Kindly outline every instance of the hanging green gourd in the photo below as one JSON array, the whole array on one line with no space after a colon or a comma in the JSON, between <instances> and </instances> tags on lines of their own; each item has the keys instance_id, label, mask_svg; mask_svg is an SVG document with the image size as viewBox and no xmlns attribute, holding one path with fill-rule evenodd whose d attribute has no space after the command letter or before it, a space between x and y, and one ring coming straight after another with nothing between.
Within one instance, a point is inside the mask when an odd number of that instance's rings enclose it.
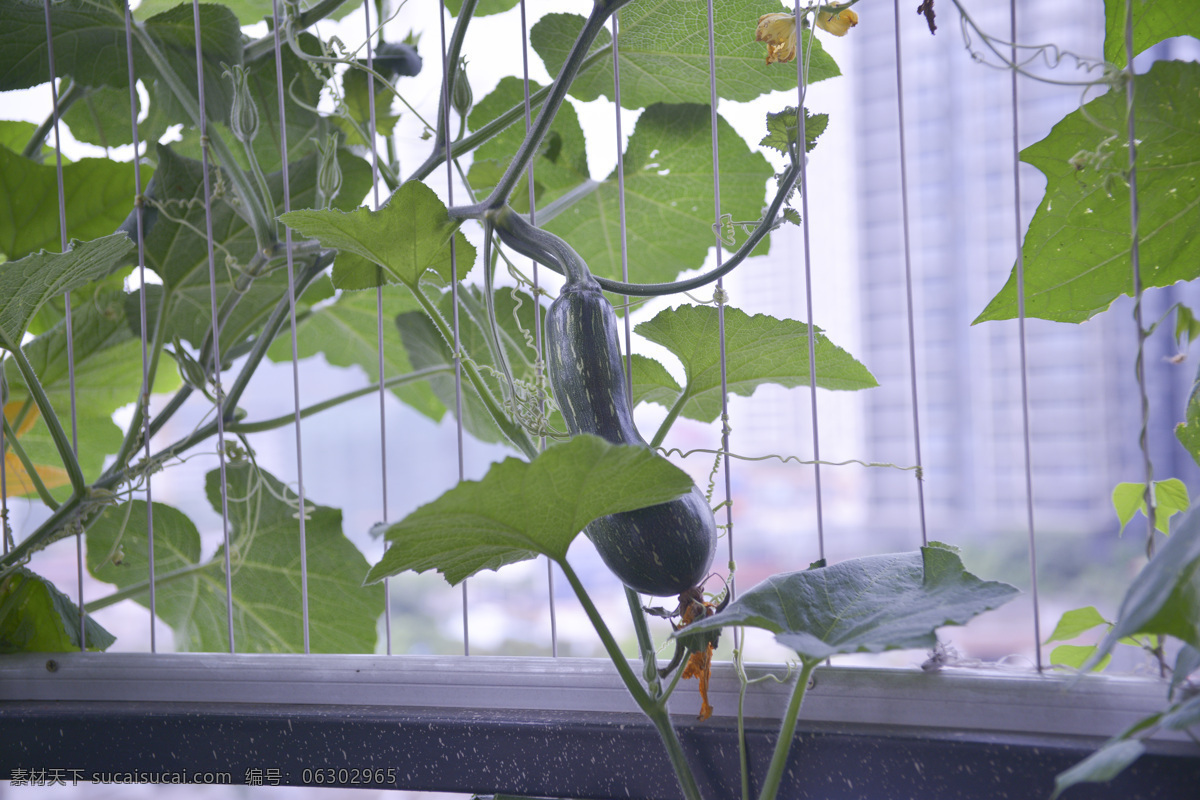
<instances>
[{"instance_id":1,"label":"hanging green gourd","mask_svg":"<svg viewBox=\"0 0 1200 800\"><path fill-rule=\"evenodd\" d=\"M617 315L580 257L565 241L533 226L507 206L491 218L503 240L521 253L561 268L568 280L546 314L546 365L553 393L570 434L594 434L616 444L648 446L634 424L618 338ZM694 484L690 492L671 502L603 517L592 522L585 531L609 569L630 589L653 596L676 596L699 586L707 576L715 554L717 535L716 521L704 495Z\"/></svg>"}]
</instances>

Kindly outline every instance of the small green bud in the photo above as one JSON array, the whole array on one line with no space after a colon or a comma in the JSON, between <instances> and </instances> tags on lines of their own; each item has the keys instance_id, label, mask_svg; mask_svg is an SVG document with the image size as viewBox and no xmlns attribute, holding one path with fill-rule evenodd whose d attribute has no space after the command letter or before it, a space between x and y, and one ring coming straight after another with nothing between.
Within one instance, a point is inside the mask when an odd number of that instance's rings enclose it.
<instances>
[{"instance_id":1,"label":"small green bud","mask_svg":"<svg viewBox=\"0 0 1200 800\"><path fill-rule=\"evenodd\" d=\"M466 72L466 58L460 58L458 66L455 71L453 89L451 98L453 107L460 116L467 117L473 105L473 93Z\"/></svg>"},{"instance_id":2,"label":"small green bud","mask_svg":"<svg viewBox=\"0 0 1200 800\"><path fill-rule=\"evenodd\" d=\"M248 86L248 71L240 65L226 68L223 75L231 79L234 90L230 113L230 128L238 140L247 144L253 141L258 131L259 121L258 109Z\"/></svg>"},{"instance_id":3,"label":"small green bud","mask_svg":"<svg viewBox=\"0 0 1200 800\"><path fill-rule=\"evenodd\" d=\"M203 368L199 363L183 346L179 338L173 338L174 350L165 350L175 360L183 380L188 385L207 394L207 377Z\"/></svg>"},{"instance_id":4,"label":"small green bud","mask_svg":"<svg viewBox=\"0 0 1200 800\"><path fill-rule=\"evenodd\" d=\"M336 133L330 133L323 140L319 139L315 140L318 151L318 204L324 208L328 208L340 190L342 182L342 173L337 153L338 137Z\"/></svg>"}]
</instances>

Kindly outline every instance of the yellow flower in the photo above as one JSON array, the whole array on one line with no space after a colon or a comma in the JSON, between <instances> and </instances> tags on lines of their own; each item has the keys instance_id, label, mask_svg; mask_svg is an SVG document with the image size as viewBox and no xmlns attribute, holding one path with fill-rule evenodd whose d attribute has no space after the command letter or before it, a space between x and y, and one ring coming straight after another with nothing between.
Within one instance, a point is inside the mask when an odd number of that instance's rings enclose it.
<instances>
[{"instance_id":1,"label":"yellow flower","mask_svg":"<svg viewBox=\"0 0 1200 800\"><path fill-rule=\"evenodd\" d=\"M767 64L778 62L782 63L792 61L796 54L797 29L794 13L770 13L760 17L756 30L756 41L768 44Z\"/></svg>"},{"instance_id":2,"label":"yellow flower","mask_svg":"<svg viewBox=\"0 0 1200 800\"><path fill-rule=\"evenodd\" d=\"M858 14L849 8L839 12L827 11L818 11L816 22L818 27L836 36L844 36L850 28L858 24ZM826 7L835 9L840 3L831 3Z\"/></svg>"}]
</instances>

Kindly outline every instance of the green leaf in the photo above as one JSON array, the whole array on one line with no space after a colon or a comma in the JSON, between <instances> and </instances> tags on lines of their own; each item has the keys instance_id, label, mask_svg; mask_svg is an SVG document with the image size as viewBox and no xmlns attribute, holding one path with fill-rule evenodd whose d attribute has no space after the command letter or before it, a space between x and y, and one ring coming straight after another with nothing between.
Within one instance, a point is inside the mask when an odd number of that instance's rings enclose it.
<instances>
[{"instance_id":1,"label":"green leaf","mask_svg":"<svg viewBox=\"0 0 1200 800\"><path fill-rule=\"evenodd\" d=\"M497 14L509 10L517 4L520 0L480 0L474 13L475 17ZM445 5L452 15L457 16L463 4L463 0L445 0Z\"/></svg>"},{"instance_id":2,"label":"green leaf","mask_svg":"<svg viewBox=\"0 0 1200 800\"><path fill-rule=\"evenodd\" d=\"M633 3L620 11L620 48L621 104L631 110L659 103L708 103L710 98L710 64L707 17L703 10L675 3ZM765 64L766 48L754 40L754 29L761 14L781 11L779 3L772 0L715 0L713 7L717 94L720 98L745 102L772 91L795 91L797 82L796 64ZM530 41L552 76L558 73L585 20L573 14L547 14L532 27ZM604 58L577 76L570 89L572 96L585 101L614 96L612 57ZM813 44L809 76L810 84L839 74L838 68L817 39ZM611 44L611 35L603 30L592 45L594 51ZM811 36L806 30L801 37L801 48L807 48Z\"/></svg>"},{"instance_id":3,"label":"green leaf","mask_svg":"<svg viewBox=\"0 0 1200 800\"><path fill-rule=\"evenodd\" d=\"M77 140L105 148L112 148L132 143L132 127L130 121L130 99L128 89L100 88L87 90L80 99L73 103L62 118Z\"/></svg>"},{"instance_id":4,"label":"green leaf","mask_svg":"<svg viewBox=\"0 0 1200 800\"><path fill-rule=\"evenodd\" d=\"M409 570L420 572L435 568L453 585L484 569L493 569L542 554L562 562L572 541L587 524L602 516L668 502L691 490L693 482L684 472L643 446L614 445L594 436L582 435L550 448L528 463L512 457L493 465L481 481L463 481L436 500L417 509L401 521L387 525L383 531L391 546L367 575L368 583Z\"/></svg>"},{"instance_id":5,"label":"green leaf","mask_svg":"<svg viewBox=\"0 0 1200 800\"><path fill-rule=\"evenodd\" d=\"M79 607L50 582L23 567L18 567L0 582L0 654L24 652L78 652L80 648ZM85 622L86 649L92 651L105 650L115 641L115 637L89 617Z\"/></svg>"},{"instance_id":6,"label":"green leaf","mask_svg":"<svg viewBox=\"0 0 1200 800\"><path fill-rule=\"evenodd\" d=\"M410 286L416 286L426 270L431 270L448 282L451 274L451 240L455 242L459 278L467 274L475 259L475 249L458 230L460 224L449 217L445 206L433 191L419 181L410 181L403 184L377 212L361 207L348 212L332 210L303 210L283 214L279 219L303 235L319 239L323 245L358 255L384 268L391 276Z\"/></svg>"},{"instance_id":7,"label":"green leaf","mask_svg":"<svg viewBox=\"0 0 1200 800\"><path fill-rule=\"evenodd\" d=\"M1176 322L1174 336L1178 347L1187 347L1194 341L1200 338L1200 322L1189 307L1179 302L1176 307Z\"/></svg>"},{"instance_id":8,"label":"green leaf","mask_svg":"<svg viewBox=\"0 0 1200 800\"><path fill-rule=\"evenodd\" d=\"M128 86L123 19L119 4L114 0L91 1L69 0L51 4L51 27L58 75L71 75L82 84L92 86ZM0 91L33 87L46 82L50 74L46 36L45 5L37 0L11 0L4 5L4 25L0 27Z\"/></svg>"},{"instance_id":9,"label":"green leaf","mask_svg":"<svg viewBox=\"0 0 1200 800\"><path fill-rule=\"evenodd\" d=\"M1096 645L1061 645L1053 649L1050 655L1051 667L1065 667L1080 670L1095 652ZM1091 671L1100 672L1111 662L1111 656L1106 656L1097 663L1090 667Z\"/></svg>"},{"instance_id":10,"label":"green leaf","mask_svg":"<svg viewBox=\"0 0 1200 800\"><path fill-rule=\"evenodd\" d=\"M1126 66L1125 36L1126 1L1132 2L1134 56L1160 42L1176 36L1191 36L1200 38L1200 7L1190 0L1105 0L1105 27L1104 58L1118 67Z\"/></svg>"},{"instance_id":11,"label":"green leaf","mask_svg":"<svg viewBox=\"0 0 1200 800\"><path fill-rule=\"evenodd\" d=\"M1046 138L1022 151L1022 159L1042 171L1048 180L1046 193L1032 220L1023 245L1027 316L1080 323L1105 309L1121 294L1132 294L1129 194L1121 176L1128 166L1123 134L1109 141L1110 131L1125 131L1125 98L1123 92L1111 91L1062 119ZM1200 62L1156 62L1147 74L1136 76L1137 175L1139 204L1139 246L1142 284L1147 287L1167 286L1200 276L1200 238L1191 234L1200 226L1200 181L1194 180L1195 165L1200 159L1200 134L1194 122L1200 115ZM977 318L976 322L1017 317L1015 267L1006 284Z\"/></svg>"},{"instance_id":12,"label":"green leaf","mask_svg":"<svg viewBox=\"0 0 1200 800\"><path fill-rule=\"evenodd\" d=\"M774 384L790 387L809 386L808 325L794 320L780 319L762 314L751 316L736 308L725 307L727 382L729 392L749 397L762 384ZM651 320L639 324L634 330L648 339L667 348L680 359L688 376L684 389L689 397L681 412L686 417L710 423L720 415L721 357L717 308L685 305L662 311ZM827 389L852 390L876 387L877 381L862 364L818 332L815 347L817 358L817 386Z\"/></svg>"},{"instance_id":13,"label":"green leaf","mask_svg":"<svg viewBox=\"0 0 1200 800\"><path fill-rule=\"evenodd\" d=\"M299 358L309 358L320 352L331 365L343 367L358 366L364 371L369 382L377 382L379 366L377 300L374 292L342 293L336 301L313 311L297 321L298 351ZM383 334L385 369L388 378L414 371L400 339L394 321L397 316L418 307L412 293L402 288L389 288L383 291ZM446 410L426 382L391 388L392 392L401 400L434 420L441 419ZM268 349L268 357L277 362L290 362L292 354L290 331L285 331Z\"/></svg>"},{"instance_id":14,"label":"green leaf","mask_svg":"<svg viewBox=\"0 0 1200 800\"><path fill-rule=\"evenodd\" d=\"M1177 424L1175 430L1176 438L1196 463L1200 466L1200 372L1199 370L1193 384L1186 409L1185 422Z\"/></svg>"},{"instance_id":15,"label":"green leaf","mask_svg":"<svg viewBox=\"0 0 1200 800\"><path fill-rule=\"evenodd\" d=\"M1069 787L1082 783L1100 783L1109 781L1135 761L1145 750L1145 746L1138 740L1118 740L1107 744L1074 766L1055 777L1055 788L1050 800L1057 798Z\"/></svg>"},{"instance_id":16,"label":"green leaf","mask_svg":"<svg viewBox=\"0 0 1200 800\"><path fill-rule=\"evenodd\" d=\"M367 89L369 83L375 87L375 113L376 133L382 136L391 136L400 115L391 111L393 96L382 82L362 70L351 67L342 74L342 98L348 114L365 131L370 129L370 96ZM348 121L339 116L334 121L346 134L346 142L352 145L363 146L369 145ZM366 65L365 59L355 62ZM376 60L376 71L380 71Z\"/></svg>"},{"instance_id":17,"label":"green leaf","mask_svg":"<svg viewBox=\"0 0 1200 800\"><path fill-rule=\"evenodd\" d=\"M1108 654L1122 638L1143 634L1163 634L1176 637L1192 647L1200 648L1200 605L1195 600L1200 594L1200 514L1194 511L1185 517L1178 528L1132 581L1123 599L1118 618L1091 659L1096 660Z\"/></svg>"},{"instance_id":18,"label":"green leaf","mask_svg":"<svg viewBox=\"0 0 1200 800\"><path fill-rule=\"evenodd\" d=\"M35 123L18 120L0 120L0 147L6 148L15 153L21 153L34 135L38 127ZM40 152L43 158L48 156L52 158L55 151L44 144Z\"/></svg>"},{"instance_id":19,"label":"green leaf","mask_svg":"<svg viewBox=\"0 0 1200 800\"><path fill-rule=\"evenodd\" d=\"M1175 693L1183 683L1194 672L1200 669L1200 650L1187 644L1180 648L1171 677L1170 696L1174 696Z\"/></svg>"},{"instance_id":20,"label":"green leaf","mask_svg":"<svg viewBox=\"0 0 1200 800\"><path fill-rule=\"evenodd\" d=\"M502 343L515 379L528 386L539 377L534 363L535 353L525 335L532 337L535 326L532 300L526 295L505 288L495 291L493 300ZM486 385L497 400L507 396L507 383L501 383L500 370L493 353L485 298L479 287L464 287L459 288L459 342L471 360L481 368ZM399 315L395 322L412 366L419 369L453 365L452 351L437 329L423 312L415 311ZM464 380L463 387L463 422L465 430L480 441L506 444L510 441L496 426L476 392ZM431 377L428 384L445 408L453 410L457 404L454 374ZM447 290L436 302L444 320L451 321L454 311L451 294ZM556 412L550 421L559 430L564 430L564 425ZM517 312L517 297L521 304Z\"/></svg>"},{"instance_id":21,"label":"green leaf","mask_svg":"<svg viewBox=\"0 0 1200 800\"><path fill-rule=\"evenodd\" d=\"M760 146L771 147L785 154L790 154L790 146L795 144L799 134L796 109L793 105L780 112L768 112L767 117L768 134L760 141ZM810 152L815 147L817 137L826 130L828 123L828 114L812 114L805 108L805 128L806 152Z\"/></svg>"},{"instance_id":22,"label":"green leaf","mask_svg":"<svg viewBox=\"0 0 1200 800\"><path fill-rule=\"evenodd\" d=\"M229 8L243 25L251 25L272 17L272 0L224 0L223 4ZM133 14L140 19L170 9L188 0L143 0ZM361 3L346 1L329 17L336 19L343 17L361 7ZM301 10L307 10L316 5L319 0L300 0L299 5Z\"/></svg>"},{"instance_id":23,"label":"green leaf","mask_svg":"<svg viewBox=\"0 0 1200 800\"><path fill-rule=\"evenodd\" d=\"M62 0L50 4L57 77L69 75L84 86L129 89L124 13L124 4L114 0ZM0 91L33 87L45 83L50 75L44 4L35 0L14 0L5 4L5 24L0 27ZM242 59L242 38L237 18L226 6L214 2L199 5L202 60L208 116L217 120L227 119L231 93L228 82L221 83L222 64L240 64ZM180 3L145 20L143 27L193 97L197 95L195 28L192 4ZM134 44L135 73L148 83L155 71L139 42ZM159 99L166 96L166 90L155 89L150 95ZM128 112L128 99L121 105Z\"/></svg>"},{"instance_id":24,"label":"green leaf","mask_svg":"<svg viewBox=\"0 0 1200 800\"><path fill-rule=\"evenodd\" d=\"M1188 510L1190 502L1186 485L1177 478L1154 482L1155 510L1155 527L1165 535L1169 535L1170 518L1177 513ZM1145 483L1120 483L1113 489L1112 502L1120 521L1122 530L1138 510L1147 515L1144 497L1145 491Z\"/></svg>"},{"instance_id":25,"label":"green leaf","mask_svg":"<svg viewBox=\"0 0 1200 800\"><path fill-rule=\"evenodd\" d=\"M637 354L632 354L632 375L633 403L651 402L670 407L683 389L661 363L654 359Z\"/></svg>"},{"instance_id":26,"label":"green leaf","mask_svg":"<svg viewBox=\"0 0 1200 800\"><path fill-rule=\"evenodd\" d=\"M15 344L19 342L39 308L48 300L102 278L125 264L133 248L133 244L125 234L120 233L87 242L73 242L66 253L38 253L0 264L0 296L6 299L0 310L0 326L7 338Z\"/></svg>"},{"instance_id":27,"label":"green leaf","mask_svg":"<svg viewBox=\"0 0 1200 800\"><path fill-rule=\"evenodd\" d=\"M1018 589L1001 582L984 581L965 571L958 555L940 546L928 546L918 552L862 557L823 567L773 576L741 595L722 612L687 627L689 633L737 625L761 628L772 632L778 642L796 651L802 660L821 660L836 654L930 647L936 643L935 629L948 624L962 624L978 614L1012 600Z\"/></svg>"},{"instance_id":28,"label":"green leaf","mask_svg":"<svg viewBox=\"0 0 1200 800\"><path fill-rule=\"evenodd\" d=\"M1136 512L1145 508L1144 496L1145 488L1145 483L1124 482L1117 485L1112 492L1112 503L1119 519L1122 531Z\"/></svg>"},{"instance_id":29,"label":"green leaf","mask_svg":"<svg viewBox=\"0 0 1200 800\"><path fill-rule=\"evenodd\" d=\"M542 206L561 196L568 190L590 181L584 134L573 104L564 103L557 114L534 162L535 204ZM484 197L496 186L524 137L525 128L523 120L519 120L476 149L468 177L478 196ZM511 76L502 78L496 88L478 103L470 112L469 127L476 131L512 107L524 102L524 88L522 80ZM510 202L516 210L526 214L529 209L527 176L523 176L514 191ZM530 82L529 90L532 94L542 87L535 82Z\"/></svg>"},{"instance_id":30,"label":"green leaf","mask_svg":"<svg viewBox=\"0 0 1200 800\"><path fill-rule=\"evenodd\" d=\"M626 238L631 280L638 282L667 282L685 270L700 268L715 243L711 124L708 105L653 105L641 113L624 154L626 214ZM618 176L615 171L605 180L541 226L571 242L595 275L621 278L621 236ZM773 172L764 155L753 151L723 118L717 117L721 181L721 210L735 223L758 223L764 203L767 183ZM725 243L732 248L747 235L738 224L734 239Z\"/></svg>"},{"instance_id":31,"label":"green leaf","mask_svg":"<svg viewBox=\"0 0 1200 800\"><path fill-rule=\"evenodd\" d=\"M1063 614L1050 637L1046 640L1045 644L1057 641L1068 641L1097 626L1111 624L1092 605L1068 611Z\"/></svg>"},{"instance_id":32,"label":"green leaf","mask_svg":"<svg viewBox=\"0 0 1200 800\"><path fill-rule=\"evenodd\" d=\"M0 252L12 261L44 249L58 252L61 247L56 166L52 158L48 163L40 163L24 158L5 148L0 148L0 206L6 207L6 213L0 216ZM94 158L86 158L63 166L67 234L72 238L88 240L109 235L121 225L132 207L135 190L132 164ZM147 179L149 170L143 170L143 180Z\"/></svg>"},{"instance_id":33,"label":"green leaf","mask_svg":"<svg viewBox=\"0 0 1200 800\"><path fill-rule=\"evenodd\" d=\"M233 560L234 637L237 652L303 652L303 632L299 532L295 493L271 476L244 463L226 465ZM374 652L377 618L383 611L383 595L379 587L361 587L361 580L369 564L342 532L340 510L310 504L305 533L307 552L310 647L313 652ZM157 615L172 627L179 651L228 651L226 600L223 545L208 559L203 559L199 533L190 519L173 507L154 503L153 520ZM132 501L108 509L87 531L88 568L97 579L115 584L118 588L145 587L132 598L148 608L149 567L146 502ZM220 511L220 471L208 473L207 491L210 502Z\"/></svg>"}]
</instances>

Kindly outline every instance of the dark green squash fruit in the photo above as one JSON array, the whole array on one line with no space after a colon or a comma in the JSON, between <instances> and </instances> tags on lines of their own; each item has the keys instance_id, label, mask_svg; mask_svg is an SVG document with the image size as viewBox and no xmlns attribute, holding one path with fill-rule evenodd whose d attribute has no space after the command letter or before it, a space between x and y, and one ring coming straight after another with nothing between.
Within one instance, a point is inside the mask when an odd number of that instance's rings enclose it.
<instances>
[{"instance_id":1,"label":"dark green squash fruit","mask_svg":"<svg viewBox=\"0 0 1200 800\"><path fill-rule=\"evenodd\" d=\"M546 323L548 373L557 403L571 434L595 434L615 444L646 444L633 423L618 336L618 321L612 307L594 280L569 282L548 310ZM641 593L656 596L674 596L699 585L707 575L715 554L717 531L714 516L703 494L694 485L691 492L674 501L633 511L606 516L591 522L586 531L607 566L629 587Z\"/></svg>"}]
</instances>

